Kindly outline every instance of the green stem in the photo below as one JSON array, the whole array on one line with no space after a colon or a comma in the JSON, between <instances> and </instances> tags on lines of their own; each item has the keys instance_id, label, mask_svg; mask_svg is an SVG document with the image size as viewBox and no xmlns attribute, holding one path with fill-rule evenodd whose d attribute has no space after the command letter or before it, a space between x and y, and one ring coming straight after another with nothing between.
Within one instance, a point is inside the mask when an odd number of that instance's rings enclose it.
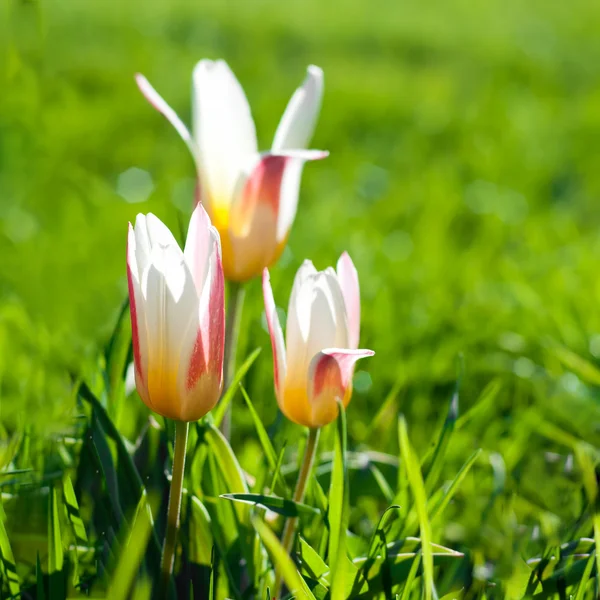
<instances>
[{"instance_id":1,"label":"green stem","mask_svg":"<svg viewBox=\"0 0 600 600\"><path fill-rule=\"evenodd\" d=\"M293 497L293 500L298 503L303 502L307 484L313 465L316 453L320 431L320 428L310 429L308 435L302 463L298 477ZM282 538L282 545L286 553L290 554L293 544L295 531L297 522L297 518L288 518L285 523ZM281 572L277 568L275 581L273 598L278 599L280 595L281 581Z\"/></svg>"},{"instance_id":2,"label":"green stem","mask_svg":"<svg viewBox=\"0 0 600 600\"><path fill-rule=\"evenodd\" d=\"M235 376L236 368L236 354L245 292L245 288L243 283L226 280L228 303L227 305L224 356L224 377L223 394L228 390ZM226 410L221 423L221 431L228 441L231 434L231 403Z\"/></svg>"},{"instance_id":3,"label":"green stem","mask_svg":"<svg viewBox=\"0 0 600 600\"><path fill-rule=\"evenodd\" d=\"M158 596L160 600L167 598L169 583L173 567L178 532L185 463L189 423L175 420L175 438L172 474L169 498L166 531L161 562L160 588Z\"/></svg>"}]
</instances>

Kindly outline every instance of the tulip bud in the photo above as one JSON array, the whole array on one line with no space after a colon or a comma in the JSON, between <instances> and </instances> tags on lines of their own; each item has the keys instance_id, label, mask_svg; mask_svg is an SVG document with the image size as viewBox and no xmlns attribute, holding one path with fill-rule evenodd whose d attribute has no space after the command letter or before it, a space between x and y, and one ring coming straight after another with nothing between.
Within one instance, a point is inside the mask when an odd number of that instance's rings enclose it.
<instances>
[{"instance_id":1,"label":"tulip bud","mask_svg":"<svg viewBox=\"0 0 600 600\"><path fill-rule=\"evenodd\" d=\"M141 74L136 77L139 88L151 104L168 119L188 146L195 160L199 184L198 199L202 201L221 236L225 277L233 281L244 281L256 276L278 259L285 245L296 213L302 170L305 162L326 157L327 152L305 150L312 136L320 110L323 92L323 74L320 68L310 65L304 82L294 93L278 126L270 152L259 154L255 129L247 99L237 79L224 61L201 60L195 67L193 75L193 135L169 106Z\"/></svg>"},{"instance_id":2,"label":"tulip bud","mask_svg":"<svg viewBox=\"0 0 600 600\"><path fill-rule=\"evenodd\" d=\"M224 283L219 236L203 207L199 203L193 212L184 251L179 246L170 230L154 214L138 215L134 227L129 225L127 265L136 385L139 395L149 408L162 416L181 421L196 421L212 409L220 396L222 384L224 341Z\"/></svg>"},{"instance_id":3,"label":"tulip bud","mask_svg":"<svg viewBox=\"0 0 600 600\"><path fill-rule=\"evenodd\" d=\"M305 261L296 274L289 303L285 344L274 301L268 270L263 272L263 291L267 321L273 349L275 390L278 403L285 416L296 423L313 428L321 427L333 421L338 415L338 399L347 407L351 396L354 367L356 360L375 354L371 350L357 349L360 329L360 298L357 272L348 254L344 253L339 259L336 272L330 267L319 273L310 261Z\"/></svg>"}]
</instances>

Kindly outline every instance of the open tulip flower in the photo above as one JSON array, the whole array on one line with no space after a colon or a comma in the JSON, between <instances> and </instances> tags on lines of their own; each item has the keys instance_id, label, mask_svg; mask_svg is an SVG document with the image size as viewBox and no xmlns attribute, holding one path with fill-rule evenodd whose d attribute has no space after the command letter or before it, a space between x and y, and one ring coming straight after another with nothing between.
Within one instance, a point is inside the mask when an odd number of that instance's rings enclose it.
<instances>
[{"instance_id":1,"label":"open tulip flower","mask_svg":"<svg viewBox=\"0 0 600 600\"><path fill-rule=\"evenodd\" d=\"M198 204L192 214L185 247L182 251L170 230L153 214L137 215L135 227L129 226L127 261L136 386L141 398L150 409L163 416L179 421L195 421L203 416L216 404L221 392L223 368L224 336L224 283L219 236L202 205Z\"/></svg>"},{"instance_id":2,"label":"open tulip flower","mask_svg":"<svg viewBox=\"0 0 600 600\"><path fill-rule=\"evenodd\" d=\"M273 350L275 390L278 403L285 416L294 422L315 429L332 422L338 415L338 400L347 406L351 397L354 366L357 360L374 354L372 350L358 349L360 322L360 305L359 284L357 272L348 254L344 253L339 259L336 272L330 267L321 272L317 272L311 261L305 261L296 274L288 309L285 345L272 292L268 270L263 273L263 291L267 321Z\"/></svg>"},{"instance_id":3,"label":"open tulip flower","mask_svg":"<svg viewBox=\"0 0 600 600\"><path fill-rule=\"evenodd\" d=\"M305 150L311 139L320 110L323 91L323 75L320 67L310 66L304 82L294 93L277 128L271 150L265 153L258 153L255 127L246 97L237 79L224 61L201 60L193 71L193 134L189 131L173 110L141 74L136 77L139 88L150 103L169 120L186 143L195 160L199 183L199 196L221 236L225 278L241 283L259 274L278 259L284 247L296 213L303 162L326 157L326 152Z\"/></svg>"}]
</instances>

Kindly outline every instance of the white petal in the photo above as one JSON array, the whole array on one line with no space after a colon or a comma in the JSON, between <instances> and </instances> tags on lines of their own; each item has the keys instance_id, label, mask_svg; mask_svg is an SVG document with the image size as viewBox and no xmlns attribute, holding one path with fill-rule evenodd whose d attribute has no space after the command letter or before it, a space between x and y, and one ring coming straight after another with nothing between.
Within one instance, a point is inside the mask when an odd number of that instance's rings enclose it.
<instances>
[{"instance_id":1,"label":"white petal","mask_svg":"<svg viewBox=\"0 0 600 600\"><path fill-rule=\"evenodd\" d=\"M145 307L149 354L149 364L152 371L167 376L184 376L187 372L187 363L181 359L190 354L194 346L198 324L198 297L192 277L181 253L171 246L163 247L157 245L152 252L151 262L142 281L142 288L146 300Z\"/></svg>"},{"instance_id":2,"label":"white petal","mask_svg":"<svg viewBox=\"0 0 600 600\"><path fill-rule=\"evenodd\" d=\"M348 340L344 302L337 278L333 269L329 268L313 276L313 283L314 289L311 310L310 326L307 347L307 362L311 361L316 354L325 348L334 347L348 348Z\"/></svg>"},{"instance_id":3,"label":"white petal","mask_svg":"<svg viewBox=\"0 0 600 600\"><path fill-rule=\"evenodd\" d=\"M168 227L157 217L151 213L147 213L145 221L149 241L150 251L157 245L162 247L173 246L179 248L179 244Z\"/></svg>"},{"instance_id":4,"label":"white petal","mask_svg":"<svg viewBox=\"0 0 600 600\"><path fill-rule=\"evenodd\" d=\"M188 129L180 119L175 112L164 100L153 87L144 76L140 74L136 74L135 79L140 90L150 104L170 122L187 145L194 157L196 157L198 152L196 146Z\"/></svg>"},{"instance_id":5,"label":"white petal","mask_svg":"<svg viewBox=\"0 0 600 600\"><path fill-rule=\"evenodd\" d=\"M136 233L130 224L128 235L127 253L128 273L128 279L130 286L130 305L132 321L132 330L134 347L134 354L136 342L135 337L137 333L137 346L139 354L139 368L144 379L147 379L148 356L145 300L142 291L141 281L142 271L139 266L138 260L138 256L143 255L140 252L139 245L136 239ZM149 261L144 254L142 258L144 265ZM135 317L135 325L133 322Z\"/></svg>"},{"instance_id":6,"label":"white petal","mask_svg":"<svg viewBox=\"0 0 600 600\"><path fill-rule=\"evenodd\" d=\"M205 179L211 201L217 204L226 205L230 202L242 167L249 157L257 153L257 144L255 128L248 103L242 88L227 64L221 60L216 61L202 60L195 67L193 77L193 128L194 138L198 147L202 174Z\"/></svg>"},{"instance_id":7,"label":"white petal","mask_svg":"<svg viewBox=\"0 0 600 600\"><path fill-rule=\"evenodd\" d=\"M295 148L300 149L307 147L313 135L316 123L321 107L323 92L323 71L318 67L312 65L307 68L307 74L302 86L296 90L288 104L275 134L272 149L276 151Z\"/></svg>"},{"instance_id":8,"label":"white petal","mask_svg":"<svg viewBox=\"0 0 600 600\"><path fill-rule=\"evenodd\" d=\"M280 323L273 295L268 269L264 268L262 284L265 310L269 333L271 340L274 365L274 380L277 397L280 402L283 400L283 389L286 373L286 363L285 348L282 329Z\"/></svg>"},{"instance_id":9,"label":"white petal","mask_svg":"<svg viewBox=\"0 0 600 600\"><path fill-rule=\"evenodd\" d=\"M323 272L317 272L310 261L305 261L296 276L290 300L288 315L286 352L288 364L289 385L299 385L306 380L310 362L314 356L324 348L333 347L346 347L348 343L345 310L341 293L335 272L330 268Z\"/></svg>"},{"instance_id":10,"label":"white petal","mask_svg":"<svg viewBox=\"0 0 600 600\"><path fill-rule=\"evenodd\" d=\"M146 216L142 214L138 214L136 217L135 226L132 232L130 229L130 241L132 236L132 234L136 244L129 246L134 250L137 268L137 275L140 282L142 276L148 265L151 247L150 246L150 241L148 237L146 221Z\"/></svg>"},{"instance_id":11,"label":"white petal","mask_svg":"<svg viewBox=\"0 0 600 600\"><path fill-rule=\"evenodd\" d=\"M281 182L280 190L279 211L277 227L277 240L282 241L288 234L294 221L297 209L302 171L305 161L319 160L329 156L327 151L289 151L284 154L290 157L286 163Z\"/></svg>"},{"instance_id":12,"label":"white petal","mask_svg":"<svg viewBox=\"0 0 600 600\"><path fill-rule=\"evenodd\" d=\"M340 257L337 264L337 275L344 298L345 303L349 329L349 338L350 348L358 348L360 329L360 291L358 275L357 271L348 253L344 252Z\"/></svg>"},{"instance_id":13,"label":"white petal","mask_svg":"<svg viewBox=\"0 0 600 600\"><path fill-rule=\"evenodd\" d=\"M302 302L303 299L311 297L312 291L312 284L310 280L311 276L317 273L313 263L309 260L305 260L297 272L294 281L289 301L286 331L287 347L296 347L300 344L304 344L308 336L309 325L310 321L310 303Z\"/></svg>"},{"instance_id":14,"label":"white petal","mask_svg":"<svg viewBox=\"0 0 600 600\"><path fill-rule=\"evenodd\" d=\"M192 214L190 221L185 245L184 254L187 264L190 270L195 283L198 295L202 293L206 276L208 269L208 260L214 244L214 229L211 225L210 218L201 204L197 204Z\"/></svg>"}]
</instances>

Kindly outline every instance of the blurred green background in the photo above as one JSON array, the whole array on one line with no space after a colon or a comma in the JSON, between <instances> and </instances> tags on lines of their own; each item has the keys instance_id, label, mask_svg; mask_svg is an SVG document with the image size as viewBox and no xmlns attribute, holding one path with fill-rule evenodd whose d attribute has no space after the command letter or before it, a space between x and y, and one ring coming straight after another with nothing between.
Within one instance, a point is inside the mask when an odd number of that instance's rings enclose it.
<instances>
[{"instance_id":1,"label":"blurred green background","mask_svg":"<svg viewBox=\"0 0 600 600\"><path fill-rule=\"evenodd\" d=\"M600 285L598 276L600 253L600 5L594 0L471 1L275 1L91 0L10 0L1 7L0 55L0 420L8 432L24 425L41 434L64 429L73 420L72 379L93 377L126 295L125 248L127 222L139 212L154 212L176 232L187 220L192 207L194 167L187 150L169 124L144 101L132 75L142 71L182 118L189 123L191 71L199 58L225 58L241 81L251 104L261 148L268 148L285 105L311 62L325 69L324 105L312 147L330 150L330 158L305 168L299 210L287 250L272 274L276 302L285 310L295 268L308 256L322 269L348 249L360 272L363 306L362 346L377 350L375 358L361 362L348 415L352 445L396 452L395 414L406 413L413 444L423 454L442 423L463 355L460 413L469 415L453 440L448 470L454 473L476 446L485 451L441 535L448 543L464 543L490 561L511 555L541 522L544 539L567 540L582 506L580 477L569 456L578 441L600 443ZM269 338L264 327L259 281L248 285L240 358L259 345L264 350L246 379L249 392L267 425L276 420ZM247 465L257 448L241 398L234 400L234 445ZM132 414L146 410L132 397L127 405Z\"/></svg>"}]
</instances>

